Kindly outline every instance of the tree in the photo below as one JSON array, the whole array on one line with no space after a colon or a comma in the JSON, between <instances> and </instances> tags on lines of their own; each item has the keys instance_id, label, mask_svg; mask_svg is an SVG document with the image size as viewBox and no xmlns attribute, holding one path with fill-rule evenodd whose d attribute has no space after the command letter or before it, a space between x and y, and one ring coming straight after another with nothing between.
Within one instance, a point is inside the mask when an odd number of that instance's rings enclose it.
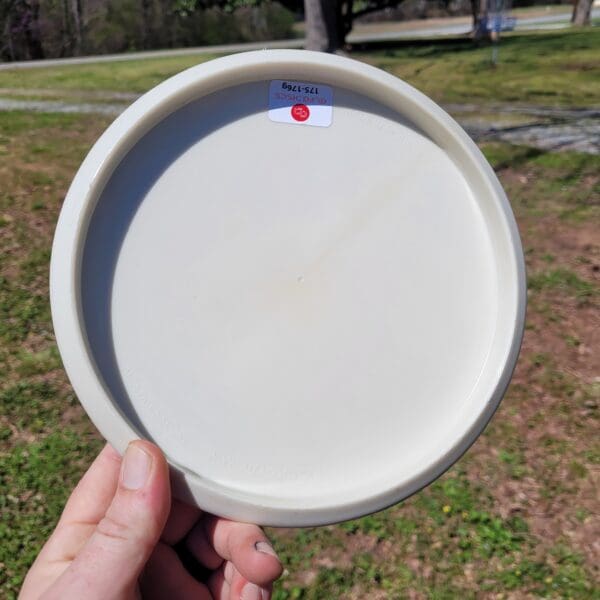
<instances>
[{"instance_id":1,"label":"tree","mask_svg":"<svg viewBox=\"0 0 600 600\"><path fill-rule=\"evenodd\" d=\"M62 0L62 16L63 46L62 52L66 55L81 55L83 48L83 29L84 11L83 0Z\"/></svg>"},{"instance_id":2,"label":"tree","mask_svg":"<svg viewBox=\"0 0 600 600\"><path fill-rule=\"evenodd\" d=\"M153 25L153 3L149 0L141 0L142 28L141 37L143 49L147 49L151 47L151 33Z\"/></svg>"},{"instance_id":3,"label":"tree","mask_svg":"<svg viewBox=\"0 0 600 600\"><path fill-rule=\"evenodd\" d=\"M357 2L349 0L298 0L278 0L287 8L295 12L304 11L306 31L306 49L334 52L345 44L346 37L351 30L354 22L357 18L373 12L398 6L402 0L364 0ZM471 0L473 20L473 34L476 39L490 36L487 24L490 0ZM582 2L591 2L591 0L578 0Z\"/></svg>"},{"instance_id":4,"label":"tree","mask_svg":"<svg viewBox=\"0 0 600 600\"><path fill-rule=\"evenodd\" d=\"M298 0L279 0L280 4L294 12L304 12L306 25L306 48L310 50L318 50L330 52L334 52L345 44L346 35L351 31L354 20L359 17L376 11L398 6L402 0L364 0L358 4L350 0Z\"/></svg>"},{"instance_id":5,"label":"tree","mask_svg":"<svg viewBox=\"0 0 600 600\"><path fill-rule=\"evenodd\" d=\"M304 12L306 24L306 49L313 50L334 52L344 45L347 34L351 31L354 19L379 10L398 6L402 0L362 0L358 3L351 0L278 0L280 4L295 13ZM176 0L173 4L174 11L180 14L191 14L194 10L215 7L231 12L241 7L256 6L266 3L267 0Z\"/></svg>"},{"instance_id":6,"label":"tree","mask_svg":"<svg viewBox=\"0 0 600 600\"><path fill-rule=\"evenodd\" d=\"M70 9L73 26L73 55L81 55L83 43L82 20L83 22L83 0L70 0Z\"/></svg>"},{"instance_id":7,"label":"tree","mask_svg":"<svg viewBox=\"0 0 600 600\"><path fill-rule=\"evenodd\" d=\"M338 29L339 25L335 4L328 0L305 0L306 49L329 52L334 52L338 47L340 38Z\"/></svg>"},{"instance_id":8,"label":"tree","mask_svg":"<svg viewBox=\"0 0 600 600\"><path fill-rule=\"evenodd\" d=\"M11 59L24 57L32 59L40 59L45 57L42 45L39 20L40 14L40 3L36 0L14 0L1 2L0 12L4 22L4 28L6 39L5 45L0 51L9 55Z\"/></svg>"},{"instance_id":9,"label":"tree","mask_svg":"<svg viewBox=\"0 0 600 600\"><path fill-rule=\"evenodd\" d=\"M589 25L590 23L591 14L592 0L576 0L574 6L571 21L574 25L580 26Z\"/></svg>"}]
</instances>

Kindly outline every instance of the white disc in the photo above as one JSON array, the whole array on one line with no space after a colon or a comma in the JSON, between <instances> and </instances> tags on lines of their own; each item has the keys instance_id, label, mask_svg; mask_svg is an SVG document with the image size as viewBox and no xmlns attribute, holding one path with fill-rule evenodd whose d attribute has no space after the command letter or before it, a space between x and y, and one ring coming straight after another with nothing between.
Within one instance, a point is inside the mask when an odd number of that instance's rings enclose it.
<instances>
[{"instance_id":1,"label":"white disc","mask_svg":"<svg viewBox=\"0 0 600 600\"><path fill-rule=\"evenodd\" d=\"M262 51L227 57L185 71L152 90L114 122L87 157L71 187L58 226L52 260L52 308L60 350L77 394L101 432L120 450L137 436L154 440L170 459L177 494L209 511L232 518L274 525L320 524L355 517L395 503L430 482L453 463L477 437L501 399L515 363L522 333L525 298L522 253L512 214L497 179L474 144L451 118L424 96L390 75L348 59L299 51Z\"/></svg>"}]
</instances>

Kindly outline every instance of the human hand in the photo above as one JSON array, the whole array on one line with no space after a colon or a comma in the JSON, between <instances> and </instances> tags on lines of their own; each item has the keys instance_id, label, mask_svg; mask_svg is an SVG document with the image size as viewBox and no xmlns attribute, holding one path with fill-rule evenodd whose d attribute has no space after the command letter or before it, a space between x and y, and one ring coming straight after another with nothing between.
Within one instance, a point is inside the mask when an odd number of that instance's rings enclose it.
<instances>
[{"instance_id":1,"label":"human hand","mask_svg":"<svg viewBox=\"0 0 600 600\"><path fill-rule=\"evenodd\" d=\"M145 441L137 441L130 444L123 459L107 444L72 493L57 526L28 573L20 594L20 600L86 599L91 600L154 598L209 600L269 600L272 584L282 573L282 567L262 530L257 526L239 523L209 515L176 500L171 501L168 468L165 458L157 446ZM187 565L191 558L205 573L200 582L181 561L182 554Z\"/></svg>"}]
</instances>

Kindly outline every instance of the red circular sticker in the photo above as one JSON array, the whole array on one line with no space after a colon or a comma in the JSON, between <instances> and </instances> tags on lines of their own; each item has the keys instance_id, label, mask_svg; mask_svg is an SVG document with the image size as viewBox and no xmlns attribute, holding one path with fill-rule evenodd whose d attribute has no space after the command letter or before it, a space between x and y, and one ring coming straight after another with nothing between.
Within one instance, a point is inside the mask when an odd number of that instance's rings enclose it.
<instances>
[{"instance_id":1,"label":"red circular sticker","mask_svg":"<svg viewBox=\"0 0 600 600\"><path fill-rule=\"evenodd\" d=\"M301 104L295 104L291 109L291 115L293 119L300 122L304 122L308 119L310 115L310 111L307 105Z\"/></svg>"}]
</instances>

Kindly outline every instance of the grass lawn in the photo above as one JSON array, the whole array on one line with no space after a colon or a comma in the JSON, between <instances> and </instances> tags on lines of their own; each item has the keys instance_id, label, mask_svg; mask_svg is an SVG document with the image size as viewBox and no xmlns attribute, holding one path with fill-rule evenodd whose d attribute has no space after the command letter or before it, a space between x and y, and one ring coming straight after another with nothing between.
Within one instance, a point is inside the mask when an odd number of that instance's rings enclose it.
<instances>
[{"instance_id":1,"label":"grass lawn","mask_svg":"<svg viewBox=\"0 0 600 600\"><path fill-rule=\"evenodd\" d=\"M576 107L600 104L598 84L600 77L600 28L576 32L564 30L551 33L511 34L504 35L499 43L499 62L495 68L491 63L491 48L488 44L477 47L468 40L450 40L389 49L356 56L407 81L439 102L446 103L505 103Z\"/></svg>"},{"instance_id":2,"label":"grass lawn","mask_svg":"<svg viewBox=\"0 0 600 600\"><path fill-rule=\"evenodd\" d=\"M529 303L526 333L520 360L506 399L484 434L459 462L436 483L399 506L359 520L324 528L269 531L287 569L275 592L275 599L390 598L598 598L598 493L600 449L597 432L600 389L597 355L600 344L600 156L573 153L549 154L532 148L494 143L483 147L506 189L516 213L524 244L529 274ZM78 404L64 374L54 341L48 304L47 275L51 238L64 193L84 154L110 121L108 117L0 111L0 598L15 598L25 572L54 525L68 493L103 443ZM502 43L502 65L494 71L486 64L489 48L474 49L467 43L435 44L376 51L358 56L407 79L439 100L474 102L507 101L580 106L598 103L600 87L598 68L599 31L507 37ZM180 69L199 61L196 57L0 73L0 88L142 91Z\"/></svg>"},{"instance_id":3,"label":"grass lawn","mask_svg":"<svg viewBox=\"0 0 600 600\"><path fill-rule=\"evenodd\" d=\"M563 30L550 33L508 34L501 39L498 67L491 66L491 50L489 45L476 46L471 41L450 39L434 42L400 43L389 47L354 53L352 57L371 63L404 79L439 102L504 102L576 107L600 104L599 84L600 76L600 27L574 31ZM208 55L191 56L38 69L0 71L0 97L3 89L16 89L34 96L41 90L61 90L68 96L77 91L111 91L144 92L169 76L189 67L211 59Z\"/></svg>"}]
</instances>

